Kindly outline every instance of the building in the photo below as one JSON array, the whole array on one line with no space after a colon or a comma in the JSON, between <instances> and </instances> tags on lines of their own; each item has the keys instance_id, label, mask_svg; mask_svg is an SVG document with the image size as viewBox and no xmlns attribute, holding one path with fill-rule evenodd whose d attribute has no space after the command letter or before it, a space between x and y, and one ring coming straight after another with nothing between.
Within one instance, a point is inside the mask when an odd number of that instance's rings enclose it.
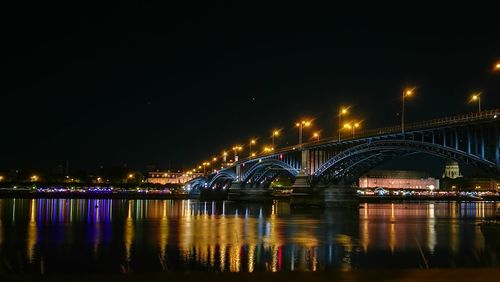
<instances>
[{"instance_id":1,"label":"building","mask_svg":"<svg viewBox=\"0 0 500 282\"><path fill-rule=\"evenodd\" d=\"M464 177L455 179L446 178L442 179L441 184L442 182L442 188L446 190L457 191L500 191L500 181L496 179L491 178L471 177Z\"/></svg>"},{"instance_id":2,"label":"building","mask_svg":"<svg viewBox=\"0 0 500 282\"><path fill-rule=\"evenodd\" d=\"M460 172L460 170L458 162L454 161L449 161L451 162L447 162L445 166L445 170L443 174L442 178L445 178L454 179L463 177Z\"/></svg>"},{"instance_id":3,"label":"building","mask_svg":"<svg viewBox=\"0 0 500 282\"><path fill-rule=\"evenodd\" d=\"M198 177L203 176L203 173L183 172L163 172L158 171L154 172L149 172L148 174L147 181L148 183L157 184L183 184L189 181L194 178Z\"/></svg>"},{"instance_id":4,"label":"building","mask_svg":"<svg viewBox=\"0 0 500 282\"><path fill-rule=\"evenodd\" d=\"M380 187L388 189L393 189L438 190L439 188L439 180L432 177L427 173L416 171L405 171L373 170L359 178L359 188L375 188Z\"/></svg>"}]
</instances>

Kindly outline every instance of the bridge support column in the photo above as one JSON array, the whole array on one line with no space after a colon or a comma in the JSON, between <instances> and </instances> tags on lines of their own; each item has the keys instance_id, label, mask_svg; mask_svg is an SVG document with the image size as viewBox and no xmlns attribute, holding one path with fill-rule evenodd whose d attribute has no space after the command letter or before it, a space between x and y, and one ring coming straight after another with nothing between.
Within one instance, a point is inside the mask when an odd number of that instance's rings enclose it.
<instances>
[{"instance_id":1,"label":"bridge support column","mask_svg":"<svg viewBox=\"0 0 500 282\"><path fill-rule=\"evenodd\" d=\"M237 164L235 168L236 180L238 182L242 180L241 177L241 165L239 164Z\"/></svg>"},{"instance_id":2,"label":"bridge support column","mask_svg":"<svg viewBox=\"0 0 500 282\"><path fill-rule=\"evenodd\" d=\"M301 165L298 176L297 174L294 184L292 185L291 204L293 206L301 203L311 195L311 185L309 180L310 162L310 150L301 150Z\"/></svg>"},{"instance_id":3,"label":"bridge support column","mask_svg":"<svg viewBox=\"0 0 500 282\"><path fill-rule=\"evenodd\" d=\"M229 189L228 200L235 201L261 201L272 200L272 190L270 187L264 188L248 187L244 187L243 183L239 182L233 182ZM248 183L247 186L251 186Z\"/></svg>"}]
</instances>

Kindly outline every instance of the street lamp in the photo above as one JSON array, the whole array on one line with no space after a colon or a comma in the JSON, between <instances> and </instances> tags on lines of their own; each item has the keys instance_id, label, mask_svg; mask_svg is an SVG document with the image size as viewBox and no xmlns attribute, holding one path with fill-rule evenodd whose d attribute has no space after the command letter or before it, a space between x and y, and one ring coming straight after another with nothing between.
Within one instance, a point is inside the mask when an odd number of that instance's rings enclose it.
<instances>
[{"instance_id":1,"label":"street lamp","mask_svg":"<svg viewBox=\"0 0 500 282\"><path fill-rule=\"evenodd\" d=\"M242 150L242 147L240 146L235 146L233 147L234 153L234 162L237 162L238 161L238 157L237 152L238 151Z\"/></svg>"},{"instance_id":2,"label":"street lamp","mask_svg":"<svg viewBox=\"0 0 500 282\"><path fill-rule=\"evenodd\" d=\"M280 133L280 131L278 130L273 130L272 135L272 145L274 148L275 142L275 137L278 137Z\"/></svg>"},{"instance_id":3,"label":"street lamp","mask_svg":"<svg viewBox=\"0 0 500 282\"><path fill-rule=\"evenodd\" d=\"M407 88L402 91L402 105L401 124L401 128L403 136L404 139L404 136L405 130L404 130L405 112L405 97L409 97L413 95L415 90L415 86L414 88Z\"/></svg>"},{"instance_id":4,"label":"street lamp","mask_svg":"<svg viewBox=\"0 0 500 282\"><path fill-rule=\"evenodd\" d=\"M493 70L496 71L500 71L500 61L498 62L494 65L494 66Z\"/></svg>"},{"instance_id":5,"label":"street lamp","mask_svg":"<svg viewBox=\"0 0 500 282\"><path fill-rule=\"evenodd\" d=\"M478 110L480 114L481 111L481 93L474 93L471 97L471 102L478 101Z\"/></svg>"},{"instance_id":6,"label":"street lamp","mask_svg":"<svg viewBox=\"0 0 500 282\"><path fill-rule=\"evenodd\" d=\"M0 176L0 181L3 181L4 177L2 176Z\"/></svg>"},{"instance_id":7,"label":"street lamp","mask_svg":"<svg viewBox=\"0 0 500 282\"><path fill-rule=\"evenodd\" d=\"M38 181L38 179L39 179L37 175L33 175L32 177L31 175L31 181L34 182Z\"/></svg>"},{"instance_id":8,"label":"street lamp","mask_svg":"<svg viewBox=\"0 0 500 282\"><path fill-rule=\"evenodd\" d=\"M252 158L253 154L252 149L252 145L256 144L256 140L255 139L251 139L249 143L249 156L251 156Z\"/></svg>"},{"instance_id":9,"label":"street lamp","mask_svg":"<svg viewBox=\"0 0 500 282\"><path fill-rule=\"evenodd\" d=\"M210 162L205 162L201 165L203 165L203 173L205 176L206 172L206 167L210 165Z\"/></svg>"},{"instance_id":10,"label":"street lamp","mask_svg":"<svg viewBox=\"0 0 500 282\"><path fill-rule=\"evenodd\" d=\"M348 123L344 124L344 128L348 129L352 129L352 138L356 137L355 136L355 129L359 127L360 127L360 122L350 122L352 123Z\"/></svg>"},{"instance_id":11,"label":"street lamp","mask_svg":"<svg viewBox=\"0 0 500 282\"><path fill-rule=\"evenodd\" d=\"M316 141L319 142L320 135L319 132L314 132L313 135L314 138L316 138Z\"/></svg>"},{"instance_id":12,"label":"street lamp","mask_svg":"<svg viewBox=\"0 0 500 282\"><path fill-rule=\"evenodd\" d=\"M311 125L311 122L309 121L300 121L302 122L297 122L296 125L298 127L299 133L299 146L302 145L302 135L303 127L307 127Z\"/></svg>"},{"instance_id":13,"label":"street lamp","mask_svg":"<svg viewBox=\"0 0 500 282\"><path fill-rule=\"evenodd\" d=\"M272 152L274 149L274 147L266 147L268 146L264 147L264 152L268 153L266 152Z\"/></svg>"},{"instance_id":14,"label":"street lamp","mask_svg":"<svg viewBox=\"0 0 500 282\"><path fill-rule=\"evenodd\" d=\"M340 142L341 138L341 132L342 126L341 128L342 120L342 115L344 115L348 113L348 108L341 108L343 107L339 108L338 116L339 120L338 129L338 142Z\"/></svg>"}]
</instances>

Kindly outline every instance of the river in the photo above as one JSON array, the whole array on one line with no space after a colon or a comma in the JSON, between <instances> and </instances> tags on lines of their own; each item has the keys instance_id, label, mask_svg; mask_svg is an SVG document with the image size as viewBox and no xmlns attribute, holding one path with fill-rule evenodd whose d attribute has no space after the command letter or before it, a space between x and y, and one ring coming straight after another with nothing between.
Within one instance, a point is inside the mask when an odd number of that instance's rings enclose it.
<instances>
[{"instance_id":1,"label":"river","mask_svg":"<svg viewBox=\"0 0 500 282\"><path fill-rule=\"evenodd\" d=\"M500 266L500 237L486 238L477 224L493 217L498 203L484 202L361 203L359 209L291 209L287 200L264 203L205 202L190 200L45 199L0 199L0 273L120 272L150 272L167 271L180 272L203 271L209 272L308 271L392 268L444 268Z\"/></svg>"}]
</instances>

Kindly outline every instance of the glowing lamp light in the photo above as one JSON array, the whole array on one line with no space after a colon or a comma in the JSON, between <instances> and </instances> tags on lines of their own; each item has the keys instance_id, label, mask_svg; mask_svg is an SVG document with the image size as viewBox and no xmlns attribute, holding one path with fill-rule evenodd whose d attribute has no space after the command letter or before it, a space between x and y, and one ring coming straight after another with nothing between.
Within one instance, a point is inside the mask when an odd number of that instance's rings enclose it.
<instances>
[{"instance_id":1,"label":"glowing lamp light","mask_svg":"<svg viewBox=\"0 0 500 282\"><path fill-rule=\"evenodd\" d=\"M494 71L500 71L500 62L497 62L494 66Z\"/></svg>"}]
</instances>

